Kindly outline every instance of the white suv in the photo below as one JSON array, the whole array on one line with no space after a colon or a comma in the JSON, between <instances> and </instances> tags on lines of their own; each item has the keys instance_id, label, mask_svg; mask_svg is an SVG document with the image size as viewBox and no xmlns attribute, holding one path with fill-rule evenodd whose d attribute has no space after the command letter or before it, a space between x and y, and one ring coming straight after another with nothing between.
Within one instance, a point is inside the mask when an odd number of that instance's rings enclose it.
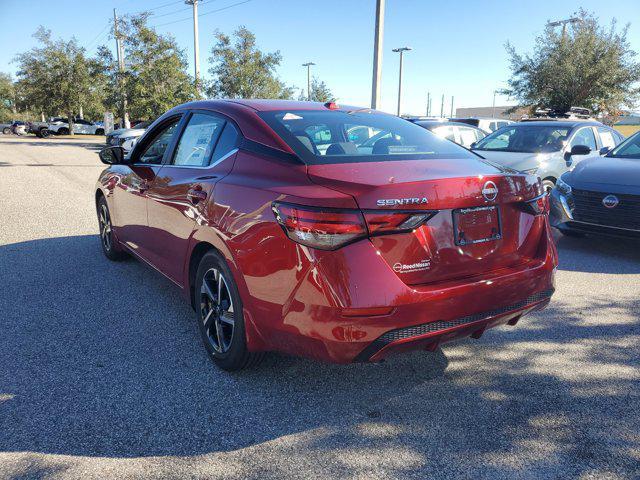
<instances>
[{"instance_id":1,"label":"white suv","mask_svg":"<svg viewBox=\"0 0 640 480\"><path fill-rule=\"evenodd\" d=\"M105 135L104 127L82 119L76 119L74 122L74 133L78 134L99 135ZM70 133L69 129L68 118L54 118L50 122L48 128L52 133L60 135L67 135Z\"/></svg>"}]
</instances>

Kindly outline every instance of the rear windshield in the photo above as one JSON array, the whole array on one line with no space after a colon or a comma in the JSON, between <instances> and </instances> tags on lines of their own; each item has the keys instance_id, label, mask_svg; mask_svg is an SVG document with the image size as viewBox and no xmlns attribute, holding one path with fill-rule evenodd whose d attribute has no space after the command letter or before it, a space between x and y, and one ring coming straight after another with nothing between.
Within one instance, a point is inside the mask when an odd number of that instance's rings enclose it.
<instances>
[{"instance_id":1,"label":"rear windshield","mask_svg":"<svg viewBox=\"0 0 640 480\"><path fill-rule=\"evenodd\" d=\"M467 150L449 141L440 138L420 126L395 116L372 112L368 110L350 112L342 111L293 110L260 112L261 117L292 149L305 163L312 164L364 162L370 161L421 160L457 158L478 158Z\"/></svg>"},{"instance_id":2,"label":"rear windshield","mask_svg":"<svg viewBox=\"0 0 640 480\"><path fill-rule=\"evenodd\" d=\"M473 150L515 152L532 153L553 152L561 150L571 131L571 127L563 126L517 125L519 126L506 126L494 132L478 142Z\"/></svg>"}]
</instances>

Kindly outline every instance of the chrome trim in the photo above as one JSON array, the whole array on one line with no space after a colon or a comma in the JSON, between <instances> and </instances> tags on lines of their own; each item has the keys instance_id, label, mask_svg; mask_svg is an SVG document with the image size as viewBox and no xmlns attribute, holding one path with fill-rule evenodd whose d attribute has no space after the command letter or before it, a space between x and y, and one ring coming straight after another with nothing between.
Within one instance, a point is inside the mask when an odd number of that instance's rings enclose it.
<instances>
[{"instance_id":1,"label":"chrome trim","mask_svg":"<svg viewBox=\"0 0 640 480\"><path fill-rule=\"evenodd\" d=\"M218 160L210 165L204 166L177 165L171 164L161 164L162 167L182 168L199 169L208 169L213 167L235 154L240 150L236 147L223 156Z\"/></svg>"},{"instance_id":2,"label":"chrome trim","mask_svg":"<svg viewBox=\"0 0 640 480\"><path fill-rule=\"evenodd\" d=\"M568 218L568 219L573 221L573 216L570 208L564 195L559 195L560 201L560 203L563 209L565 214Z\"/></svg>"}]
</instances>

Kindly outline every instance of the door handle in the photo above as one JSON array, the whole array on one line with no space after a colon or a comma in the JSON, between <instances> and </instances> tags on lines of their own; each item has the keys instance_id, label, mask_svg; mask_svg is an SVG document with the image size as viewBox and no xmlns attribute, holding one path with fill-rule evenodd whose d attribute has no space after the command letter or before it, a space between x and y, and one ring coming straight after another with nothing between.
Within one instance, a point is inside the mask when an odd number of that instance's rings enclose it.
<instances>
[{"instance_id":1,"label":"door handle","mask_svg":"<svg viewBox=\"0 0 640 480\"><path fill-rule=\"evenodd\" d=\"M201 201L206 200L207 196L207 192L203 191L201 186L195 186L187 191L187 197L191 203L195 205Z\"/></svg>"}]
</instances>

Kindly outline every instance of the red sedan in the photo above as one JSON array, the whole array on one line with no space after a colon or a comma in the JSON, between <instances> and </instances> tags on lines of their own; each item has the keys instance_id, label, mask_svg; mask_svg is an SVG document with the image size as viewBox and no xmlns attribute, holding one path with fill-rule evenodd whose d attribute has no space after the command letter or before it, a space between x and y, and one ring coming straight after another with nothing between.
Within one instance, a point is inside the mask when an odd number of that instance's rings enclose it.
<instances>
[{"instance_id":1,"label":"red sedan","mask_svg":"<svg viewBox=\"0 0 640 480\"><path fill-rule=\"evenodd\" d=\"M253 365L265 351L279 351L333 362L376 361L401 350L437 348L441 343L465 336L479 337L487 328L506 323L513 325L526 313L545 307L552 296L557 257L548 221L548 203L537 177L487 163L480 157L405 120L373 110L306 102L250 100L199 101L175 107L153 123L127 158L119 147L106 147L99 156L109 167L100 175L95 194L103 250L108 259L117 260L129 254L146 262L177 285L195 309L204 344L216 365L231 371Z\"/></svg>"}]
</instances>

